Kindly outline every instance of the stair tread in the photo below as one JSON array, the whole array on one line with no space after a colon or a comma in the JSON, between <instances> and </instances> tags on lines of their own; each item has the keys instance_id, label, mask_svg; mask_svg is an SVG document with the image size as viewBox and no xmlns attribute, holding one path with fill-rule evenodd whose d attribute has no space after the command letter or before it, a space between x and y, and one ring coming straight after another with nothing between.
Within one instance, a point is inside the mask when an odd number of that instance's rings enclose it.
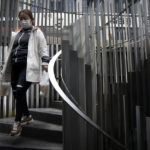
<instances>
[{"instance_id":1,"label":"stair tread","mask_svg":"<svg viewBox=\"0 0 150 150\"><path fill-rule=\"evenodd\" d=\"M30 108L29 111L31 111L43 113L51 114L60 115L61 117L62 113L62 110L61 109L51 108Z\"/></svg>"},{"instance_id":2,"label":"stair tread","mask_svg":"<svg viewBox=\"0 0 150 150\"><path fill-rule=\"evenodd\" d=\"M62 129L62 125L60 125L49 123L42 121L40 121L34 120L34 122L30 124L28 124L22 127L25 128L27 127L36 128L42 129L45 130L43 129L48 130L60 131L61 133ZM14 121L14 118L2 118L1 120L0 118L0 123L3 124L5 124L12 125Z\"/></svg>"},{"instance_id":3,"label":"stair tread","mask_svg":"<svg viewBox=\"0 0 150 150\"><path fill-rule=\"evenodd\" d=\"M27 137L17 136L11 136L7 134L3 133L0 133L0 147L9 147L22 148L37 149L52 150L62 150L62 144L54 143L52 143L48 142L35 139Z\"/></svg>"}]
</instances>

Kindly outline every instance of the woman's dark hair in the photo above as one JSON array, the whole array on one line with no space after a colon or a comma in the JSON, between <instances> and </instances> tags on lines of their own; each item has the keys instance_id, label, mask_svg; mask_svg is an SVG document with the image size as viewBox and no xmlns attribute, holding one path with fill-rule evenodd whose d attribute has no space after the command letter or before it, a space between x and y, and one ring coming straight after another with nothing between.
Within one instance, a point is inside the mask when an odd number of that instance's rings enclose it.
<instances>
[{"instance_id":1,"label":"woman's dark hair","mask_svg":"<svg viewBox=\"0 0 150 150\"><path fill-rule=\"evenodd\" d=\"M34 18L32 12L28 9L24 9L20 11L18 15L19 19L21 16L22 15L27 16L31 19L32 23L32 25L36 25L35 24Z\"/></svg>"}]
</instances>

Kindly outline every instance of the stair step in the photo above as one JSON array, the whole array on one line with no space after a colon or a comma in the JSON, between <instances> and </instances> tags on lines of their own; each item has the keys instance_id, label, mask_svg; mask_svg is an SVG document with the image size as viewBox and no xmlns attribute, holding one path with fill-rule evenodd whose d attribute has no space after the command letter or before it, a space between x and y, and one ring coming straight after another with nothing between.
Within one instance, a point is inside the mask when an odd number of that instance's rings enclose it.
<instances>
[{"instance_id":1,"label":"stair step","mask_svg":"<svg viewBox=\"0 0 150 150\"><path fill-rule=\"evenodd\" d=\"M23 125L22 132L21 136L27 137L31 137L37 139L43 140L51 142L57 142L61 143L62 141L62 126L60 125L53 124L40 121L34 120L34 122L30 124L28 124L24 126ZM0 132L9 134L12 127L13 121L14 123L14 118L2 118L4 119L0 119Z\"/></svg>"},{"instance_id":2,"label":"stair step","mask_svg":"<svg viewBox=\"0 0 150 150\"><path fill-rule=\"evenodd\" d=\"M34 119L41 121L52 123L57 124L62 124L62 110L58 109L50 108L33 108L29 110L32 115Z\"/></svg>"},{"instance_id":3,"label":"stair step","mask_svg":"<svg viewBox=\"0 0 150 150\"><path fill-rule=\"evenodd\" d=\"M62 149L62 144L54 143L52 143L44 141L34 139L20 136L14 136L14 137L7 135L9 134L0 133L0 150L62 150L63 148Z\"/></svg>"}]
</instances>

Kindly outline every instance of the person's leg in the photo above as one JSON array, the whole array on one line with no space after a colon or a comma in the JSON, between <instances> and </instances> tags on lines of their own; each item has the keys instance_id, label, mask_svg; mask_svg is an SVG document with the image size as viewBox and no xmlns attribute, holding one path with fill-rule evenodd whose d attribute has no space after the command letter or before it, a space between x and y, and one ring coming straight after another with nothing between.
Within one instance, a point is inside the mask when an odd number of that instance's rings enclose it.
<instances>
[{"instance_id":1,"label":"person's leg","mask_svg":"<svg viewBox=\"0 0 150 150\"><path fill-rule=\"evenodd\" d=\"M16 100L17 95L16 90L17 88L16 87L18 80L20 72L20 68L16 65L12 65L11 78L11 84L13 92L14 99ZM19 136L21 133L22 128L21 127L21 123L20 122L16 122L16 120L13 124L12 129L10 133L11 136ZM19 106L18 107L19 109Z\"/></svg>"},{"instance_id":2,"label":"person's leg","mask_svg":"<svg viewBox=\"0 0 150 150\"><path fill-rule=\"evenodd\" d=\"M27 89L30 87L31 83L29 82L28 84L28 82L25 84L20 84L22 83L17 84L16 93L16 114L15 121L21 121L22 114L27 115L29 115L28 106L27 108L26 93Z\"/></svg>"},{"instance_id":3,"label":"person's leg","mask_svg":"<svg viewBox=\"0 0 150 150\"><path fill-rule=\"evenodd\" d=\"M29 82L24 82L26 83L23 83L21 88L23 92L21 100L22 114L26 116L30 115L28 108L27 103L26 93L28 89L31 85L33 83Z\"/></svg>"},{"instance_id":4,"label":"person's leg","mask_svg":"<svg viewBox=\"0 0 150 150\"><path fill-rule=\"evenodd\" d=\"M33 120L32 116L29 112L27 104L26 94L25 94L23 99L22 100L22 111L23 117L21 119L21 125L23 125L33 122ZM32 82L26 82L26 84L24 84L24 87L26 88L26 92L29 87L30 87L31 83Z\"/></svg>"},{"instance_id":5,"label":"person's leg","mask_svg":"<svg viewBox=\"0 0 150 150\"><path fill-rule=\"evenodd\" d=\"M10 134L12 136L17 136L21 134L22 127L20 126L22 125L21 120L22 114L24 109L25 112L29 114L26 102L25 104L23 103L25 98L26 98L26 92L29 86L29 83L28 86L22 85L20 83L16 85L16 112L15 121L13 125L13 127ZM23 104L26 105L24 108ZM31 83L30 84L31 86ZM31 119L32 121L32 118Z\"/></svg>"},{"instance_id":6,"label":"person's leg","mask_svg":"<svg viewBox=\"0 0 150 150\"><path fill-rule=\"evenodd\" d=\"M21 87L18 87L21 85L17 85L16 88L16 112L15 121L17 121L21 122L22 112L22 110L21 105L22 107L21 103L21 99L20 99L23 95L22 96L23 93L21 89Z\"/></svg>"},{"instance_id":7,"label":"person's leg","mask_svg":"<svg viewBox=\"0 0 150 150\"><path fill-rule=\"evenodd\" d=\"M21 121L21 118L23 114L28 115L29 115L28 106L27 108L26 93L28 88L30 87L31 83L32 82L27 82L26 79L26 65L22 66L21 67L21 71L19 76L17 85L16 86L16 115L15 120L17 121Z\"/></svg>"}]
</instances>

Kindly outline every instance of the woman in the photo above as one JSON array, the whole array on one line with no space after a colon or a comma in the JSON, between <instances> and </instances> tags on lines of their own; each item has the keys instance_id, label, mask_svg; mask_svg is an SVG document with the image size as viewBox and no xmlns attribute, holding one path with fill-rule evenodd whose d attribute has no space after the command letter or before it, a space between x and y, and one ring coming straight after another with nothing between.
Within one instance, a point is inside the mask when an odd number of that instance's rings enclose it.
<instances>
[{"instance_id":1,"label":"woman","mask_svg":"<svg viewBox=\"0 0 150 150\"><path fill-rule=\"evenodd\" d=\"M20 11L18 16L20 20L20 24L21 28L20 32L13 34L12 37L9 48L9 53L7 61L3 71L2 72L3 81L11 81L11 84L13 92L14 97L16 100L16 110L15 121L12 127L12 129L10 133L11 136L20 135L22 129L21 125L24 124L34 121L28 110L26 98L26 92L29 87L30 87L31 83L39 82L40 80L40 64L42 64L42 69L46 71L48 70L48 66L49 59L47 46L45 38L41 30L35 27L34 26L34 19L31 11L27 9L23 9L25 10ZM40 61L40 57L41 59L43 61Z\"/></svg>"}]
</instances>

